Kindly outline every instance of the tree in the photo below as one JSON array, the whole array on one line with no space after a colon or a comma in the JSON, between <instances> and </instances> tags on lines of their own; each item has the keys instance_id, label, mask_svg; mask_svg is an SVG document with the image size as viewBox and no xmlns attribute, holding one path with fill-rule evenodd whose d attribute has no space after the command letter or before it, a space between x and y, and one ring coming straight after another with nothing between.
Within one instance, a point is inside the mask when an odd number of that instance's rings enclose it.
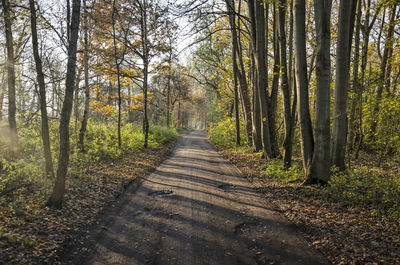
<instances>
[{"instance_id":1,"label":"tree","mask_svg":"<svg viewBox=\"0 0 400 265\"><path fill-rule=\"evenodd\" d=\"M341 170L345 170L345 155L347 132L347 103L349 79L351 41L353 34L354 21L355 11L355 0L347 1L349 0L341 0L339 8L338 34L337 45L336 66L341 66L336 68L336 76L334 98L333 123L332 130L332 153L331 157L333 165L337 167Z\"/></svg>"},{"instance_id":2,"label":"tree","mask_svg":"<svg viewBox=\"0 0 400 265\"><path fill-rule=\"evenodd\" d=\"M331 79L330 52L330 21L332 0L316 0L314 3L315 17L315 21L317 36L316 78L317 78L316 104L315 139L314 151L309 174L306 180L306 184L321 183L326 183L329 181L330 171L330 83Z\"/></svg>"},{"instance_id":3,"label":"tree","mask_svg":"<svg viewBox=\"0 0 400 265\"><path fill-rule=\"evenodd\" d=\"M270 96L269 94L268 101L268 119L270 135L271 151L271 158L276 158L280 156L277 131L276 124L277 117L278 95L279 90L280 68L280 56L279 37L278 14L276 6L276 2L274 2L272 6L273 12L273 30L272 34L273 48L273 64L272 71L273 75ZM266 33L268 36L268 29ZM265 65L268 65L267 61ZM268 40L268 37L265 38ZM268 50L268 47L265 49Z\"/></svg>"},{"instance_id":4,"label":"tree","mask_svg":"<svg viewBox=\"0 0 400 265\"><path fill-rule=\"evenodd\" d=\"M266 60L265 41L265 9L263 2L258 0L250 0L248 3L249 12L251 27L253 55L255 59L255 86L257 91L260 109L261 135L258 136L262 139L263 152L265 157L270 158L272 157L272 152L271 147L268 114L267 87L266 65L265 64Z\"/></svg>"},{"instance_id":5,"label":"tree","mask_svg":"<svg viewBox=\"0 0 400 265\"><path fill-rule=\"evenodd\" d=\"M4 25L5 35L6 39L7 59L7 68L8 90L8 118L10 131L11 145L11 152L15 155L18 142L16 122L16 109L15 78L15 63L14 44L12 30L12 24L13 16L9 0L2 0L3 11Z\"/></svg>"},{"instance_id":6,"label":"tree","mask_svg":"<svg viewBox=\"0 0 400 265\"><path fill-rule=\"evenodd\" d=\"M134 66L139 74L133 78L141 88L143 93L143 123L144 147L147 148L148 144L149 122L149 117L148 112L149 108L148 93L148 87L149 75L153 69L151 64L152 60L156 55L159 56L169 51L168 42L168 33L169 23L173 23L168 19L167 15L168 7L162 6L161 2L154 0L143 0L141 1L130 2L125 5L126 9L127 26L125 27L128 37L124 40L127 46L127 51L132 53L132 61L131 65ZM139 41L136 36L140 37Z\"/></svg>"},{"instance_id":7,"label":"tree","mask_svg":"<svg viewBox=\"0 0 400 265\"><path fill-rule=\"evenodd\" d=\"M301 146L303 161L303 165L306 177L308 174L312 159L314 147L314 143L309 108L309 100L307 72L306 55L306 45L305 22L305 0L294 0L294 32L295 37L294 39L295 73L298 101L298 112L300 124L301 140Z\"/></svg>"},{"instance_id":8,"label":"tree","mask_svg":"<svg viewBox=\"0 0 400 265\"><path fill-rule=\"evenodd\" d=\"M50 147L50 142L48 121L46 97L46 90L44 76L42 66L42 61L39 54L38 42L37 29L37 19L35 5L35 0L29 0L31 19L31 26L32 42L33 52L35 63L36 68L37 80L39 87L40 104L41 118L41 126L42 124L41 132L43 144L45 160L46 162L46 170L47 174L53 177L54 176L53 165L52 157Z\"/></svg>"},{"instance_id":9,"label":"tree","mask_svg":"<svg viewBox=\"0 0 400 265\"><path fill-rule=\"evenodd\" d=\"M89 81L89 67L88 63L89 59L88 50L88 15L86 3L86 0L83 1L84 23L84 30L83 28L84 36L84 59L83 57L84 63L84 67L85 97L84 112L83 116L80 130L79 135L78 145L80 148L81 152L84 152L84 141L89 115L90 92Z\"/></svg>"},{"instance_id":10,"label":"tree","mask_svg":"<svg viewBox=\"0 0 400 265\"><path fill-rule=\"evenodd\" d=\"M285 29L286 23L286 18L287 0L280 0L278 6L279 25L280 55L281 82L281 87L283 96L284 112L285 134L283 144L284 151L283 160L283 164L285 169L289 169L291 165L292 155L293 139L294 129L294 112L292 115L292 109L296 109L291 107L291 85L289 80L287 62L287 54L286 33ZM292 59L290 55L289 56L290 64ZM294 102L296 102L296 98L294 98Z\"/></svg>"},{"instance_id":11,"label":"tree","mask_svg":"<svg viewBox=\"0 0 400 265\"><path fill-rule=\"evenodd\" d=\"M383 53L381 57L380 75L379 78L381 80L381 84L379 84L376 94L376 99L374 103L373 117L376 117L379 111L380 105L382 98L382 94L385 88L386 93L390 94L390 86L391 64L393 51L394 41L393 34L394 36L395 23L397 11L397 2L393 0L393 4L389 4L389 23ZM370 130L369 134L372 141L375 137L376 130L378 125L376 120L373 120Z\"/></svg>"},{"instance_id":12,"label":"tree","mask_svg":"<svg viewBox=\"0 0 400 265\"><path fill-rule=\"evenodd\" d=\"M72 107L76 69L77 45L80 19L80 7L81 3L80 0L73 0L72 5L72 15L70 27L71 27L71 35L68 47L68 55L66 79L64 100L61 113L60 126L59 130L60 132L60 151L56 179L53 191L48 201L47 205L51 207L60 208L62 205L65 188L65 183L69 160L69 126L72 108Z\"/></svg>"},{"instance_id":13,"label":"tree","mask_svg":"<svg viewBox=\"0 0 400 265\"><path fill-rule=\"evenodd\" d=\"M357 93L361 93L359 76L359 72L360 44L361 22L362 8L362 2L359 0L357 2L356 24L355 27L356 28L355 33L354 55L353 70L352 92L351 97L350 118L348 127L349 129L347 137L347 143L348 157L350 162L350 157L352 152L354 148L354 139L357 116L356 118L357 97Z\"/></svg>"},{"instance_id":14,"label":"tree","mask_svg":"<svg viewBox=\"0 0 400 265\"><path fill-rule=\"evenodd\" d=\"M235 1L231 0L230 1L226 0L227 12L228 10L231 33L232 37L231 36L232 42L232 66L234 82L234 99L235 111L236 139L236 144L240 146L240 130L239 109L238 86L238 75L237 56L238 45L237 42L237 35L236 30L235 13L234 15L235 9L234 2Z\"/></svg>"},{"instance_id":15,"label":"tree","mask_svg":"<svg viewBox=\"0 0 400 265\"><path fill-rule=\"evenodd\" d=\"M113 0L112 11L112 26L113 36L114 54L117 76L118 96L118 124L117 128L118 142L118 147L121 148L121 110L122 104L121 95L121 91L120 70L120 63L118 56L116 38L116 31L115 27L116 19L115 20L116 12L116 0ZM122 56L121 61L123 60L123 54Z\"/></svg>"},{"instance_id":16,"label":"tree","mask_svg":"<svg viewBox=\"0 0 400 265\"><path fill-rule=\"evenodd\" d=\"M233 66L236 70L236 75L239 82L239 87L242 105L245 127L246 125L246 133L247 141L250 145L252 138L252 125L251 108L251 104L249 96L247 80L243 60L243 56L241 40L240 19L240 14L235 14L238 12L240 13L240 3L239 5L239 9L236 13L235 6L235 1L226 0L226 2L230 24L231 33L232 41L232 60ZM236 16L239 16L238 23L236 23ZM233 53L235 53L234 58L238 60L233 60Z\"/></svg>"}]
</instances>

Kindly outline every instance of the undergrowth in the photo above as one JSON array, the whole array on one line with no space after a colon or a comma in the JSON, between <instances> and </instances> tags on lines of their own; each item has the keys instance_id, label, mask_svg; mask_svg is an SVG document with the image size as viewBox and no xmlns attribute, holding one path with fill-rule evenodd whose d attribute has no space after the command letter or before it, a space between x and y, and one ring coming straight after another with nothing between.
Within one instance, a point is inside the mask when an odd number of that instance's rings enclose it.
<instances>
[{"instance_id":1,"label":"undergrowth","mask_svg":"<svg viewBox=\"0 0 400 265\"><path fill-rule=\"evenodd\" d=\"M45 162L43 154L42 140L40 134L40 123L36 122L32 122L28 124L20 125L18 129L19 139L19 145L16 157L11 157L9 150L9 137L4 133L0 134L0 192L23 183L30 183L30 188L35 194L38 200L44 200L48 195L54 183L55 180L45 175ZM82 175L84 167L89 164L99 161L116 159L123 154L132 153L139 151L143 148L144 137L139 126L135 126L129 123L121 126L121 135L122 145L120 149L118 146L117 129L115 124L97 123L89 121L85 141L85 152L83 153L78 149L77 144L78 131L74 126L74 122L71 122L70 131L70 166L68 175ZM157 148L178 138L178 134L175 129L158 126L150 126L149 137L149 148ZM54 167L56 171L59 147L58 120L50 122L50 140Z\"/></svg>"},{"instance_id":2,"label":"undergrowth","mask_svg":"<svg viewBox=\"0 0 400 265\"><path fill-rule=\"evenodd\" d=\"M332 201L347 205L362 207L369 210L370 215L400 223L400 162L395 158L386 164L391 166L376 166L356 161L351 169L341 172L333 168L329 185L323 186L312 186L307 188L314 196L326 201ZM303 169L301 164L294 160L292 166L286 170L283 168L281 160L271 160L263 164L258 168L264 176L278 182L282 185L301 185L305 178ZM211 126L209 132L209 139L218 147L234 152L245 153L249 160L255 159L259 159L260 154L252 152L251 148L247 145L235 146L234 130L232 128L232 122L225 121Z\"/></svg>"}]
</instances>

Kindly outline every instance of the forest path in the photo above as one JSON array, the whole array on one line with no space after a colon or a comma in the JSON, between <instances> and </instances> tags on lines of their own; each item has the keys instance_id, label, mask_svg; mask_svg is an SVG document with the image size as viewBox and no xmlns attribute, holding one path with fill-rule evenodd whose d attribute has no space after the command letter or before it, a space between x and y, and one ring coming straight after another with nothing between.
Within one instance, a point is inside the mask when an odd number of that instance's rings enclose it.
<instances>
[{"instance_id":1,"label":"forest path","mask_svg":"<svg viewBox=\"0 0 400 265\"><path fill-rule=\"evenodd\" d=\"M263 195L253 190L250 183L240 175L237 169L215 151L203 132L195 131L180 138L173 154L138 186L129 188L123 196L121 204L116 211L109 213L107 224L97 229L91 255L73 258L75 264L154 264L165 265L176 264L180 265L211 264L329 264L318 251L312 250L296 231L295 227L271 204L266 201Z\"/></svg>"}]
</instances>

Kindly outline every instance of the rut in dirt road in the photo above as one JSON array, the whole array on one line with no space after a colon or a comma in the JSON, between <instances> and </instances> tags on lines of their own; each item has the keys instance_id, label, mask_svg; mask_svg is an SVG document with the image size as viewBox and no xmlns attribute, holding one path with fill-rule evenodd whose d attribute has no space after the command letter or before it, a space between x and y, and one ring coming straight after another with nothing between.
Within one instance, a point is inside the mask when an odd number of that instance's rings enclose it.
<instances>
[{"instance_id":1,"label":"rut in dirt road","mask_svg":"<svg viewBox=\"0 0 400 265\"><path fill-rule=\"evenodd\" d=\"M311 249L308 245L296 232L296 228L285 219L263 196L252 189L250 183L240 175L236 168L218 154L207 140L204 133L196 131L181 138L172 156L161 165L136 188L129 188L123 197L119 210L109 215L108 225L96 232L90 255L77 255L71 262L75 264L156 264L163 265L176 264L180 265L211 264L329 264L319 252Z\"/></svg>"}]
</instances>

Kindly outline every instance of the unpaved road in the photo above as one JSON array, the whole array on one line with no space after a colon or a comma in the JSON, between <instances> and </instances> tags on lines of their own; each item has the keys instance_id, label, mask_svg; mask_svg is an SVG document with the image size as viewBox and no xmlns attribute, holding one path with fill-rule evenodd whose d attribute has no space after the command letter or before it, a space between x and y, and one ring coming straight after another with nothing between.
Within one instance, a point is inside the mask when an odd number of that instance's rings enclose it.
<instances>
[{"instance_id":1,"label":"unpaved road","mask_svg":"<svg viewBox=\"0 0 400 265\"><path fill-rule=\"evenodd\" d=\"M91 246L92 250L90 255L78 255L71 260L75 264L146 264L169 265L224 264L229 265L244 264L329 264L318 251L312 250L298 234L295 227L284 218L263 196L252 189L250 183L240 175L236 168L218 154L207 140L204 133L196 131L181 138L172 156L161 165L137 187L130 187L123 197L119 206L109 214L107 224L96 230L94 235L95 241Z\"/></svg>"}]
</instances>

